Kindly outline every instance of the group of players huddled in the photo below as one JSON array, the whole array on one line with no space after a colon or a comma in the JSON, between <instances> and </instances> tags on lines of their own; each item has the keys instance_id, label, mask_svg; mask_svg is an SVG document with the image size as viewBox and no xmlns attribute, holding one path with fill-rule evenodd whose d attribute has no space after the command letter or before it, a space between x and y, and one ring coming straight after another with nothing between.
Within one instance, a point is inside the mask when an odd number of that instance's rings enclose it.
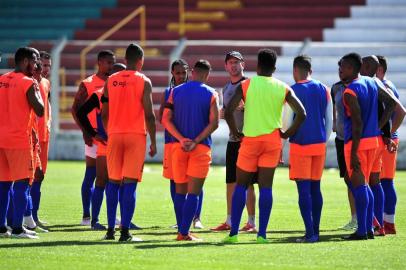
<instances>
[{"instance_id":1,"label":"group of players huddled","mask_svg":"<svg viewBox=\"0 0 406 270\"><path fill-rule=\"evenodd\" d=\"M207 60L198 60L191 69L191 79L189 65L182 59L174 61L171 66L172 78L169 87L163 92L158 118L165 128L165 141L163 159L163 177L170 179L170 190L176 219L177 241L202 241L190 231L190 227L203 228L200 218L203 196L203 187L211 161L212 133L218 128L220 118L226 120L230 133L226 151L227 219L211 231L231 231L222 243L237 243L239 231L257 233L257 243L269 243L266 233L273 202L272 188L275 169L282 160L283 140L289 140L289 178L297 183L300 212L305 226L305 234L297 242L310 243L319 241L319 228L323 202L320 186L326 155L326 144L332 131L336 132L336 144L338 165L349 191L352 219L346 227L356 231L343 239L350 240L363 240L396 233L395 222L396 193L393 182L396 169L396 155L399 142L396 132L406 115L406 111L399 101L397 88L384 77L388 66L385 57L372 55L363 58L355 53L346 54L338 61L340 81L330 89L319 81L312 79L311 57L299 54L293 61L294 85L290 86L272 76L276 68L277 55L272 49L261 49L258 53L256 76L249 78L244 76L244 58L239 51L231 51L225 55L225 67L230 79L222 91L223 106L219 108L219 97L215 89L208 85L211 66ZM136 44L129 44L125 54L126 65L117 63L113 51L105 50L98 53L98 72L81 82L72 107L73 118L82 130L85 143L86 169L82 187L83 218L81 225L91 226L92 230L107 230L104 240L114 240L116 224L120 229L120 241L143 241L130 233L130 229L141 229L132 222L136 201L136 188L142 177L148 134L150 144L148 152L151 157L157 153L156 140L156 120L153 108L151 80L140 72L144 62L144 50ZM38 219L41 183L46 169L50 123L49 102L50 84L47 78L51 62L49 54L27 47L17 49L15 56L16 70L0 76L0 237L37 239L36 231L47 232L43 222ZM105 192L108 226L99 223L99 214ZM258 184L259 225L255 224L255 195L253 184ZM239 230L242 213L247 206L248 222ZM119 204L121 219L116 218Z\"/></svg>"}]
</instances>

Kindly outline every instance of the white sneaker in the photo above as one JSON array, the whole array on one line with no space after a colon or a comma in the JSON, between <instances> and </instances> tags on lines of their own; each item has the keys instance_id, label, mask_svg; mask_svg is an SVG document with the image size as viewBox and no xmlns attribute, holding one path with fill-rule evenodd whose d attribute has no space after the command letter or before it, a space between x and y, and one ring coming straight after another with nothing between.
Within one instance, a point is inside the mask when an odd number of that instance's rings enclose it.
<instances>
[{"instance_id":1,"label":"white sneaker","mask_svg":"<svg viewBox=\"0 0 406 270\"><path fill-rule=\"evenodd\" d=\"M176 224L172 225L168 228L177 229L178 229L178 225Z\"/></svg>"},{"instance_id":2,"label":"white sneaker","mask_svg":"<svg viewBox=\"0 0 406 270\"><path fill-rule=\"evenodd\" d=\"M25 232L23 232L19 234L11 234L11 238L20 239L39 239L39 237L38 236L29 234L24 231Z\"/></svg>"},{"instance_id":3,"label":"white sneaker","mask_svg":"<svg viewBox=\"0 0 406 270\"><path fill-rule=\"evenodd\" d=\"M11 234L8 230L6 232L2 233L0 233L0 238L8 238L12 235Z\"/></svg>"},{"instance_id":4,"label":"white sneaker","mask_svg":"<svg viewBox=\"0 0 406 270\"><path fill-rule=\"evenodd\" d=\"M30 228L35 228L37 225L35 221L34 221L32 216L24 216L23 219L23 225Z\"/></svg>"},{"instance_id":5,"label":"white sneaker","mask_svg":"<svg viewBox=\"0 0 406 270\"><path fill-rule=\"evenodd\" d=\"M28 229L23 227L23 230L25 234L30 234L28 235L36 236L37 234L35 231L31 230Z\"/></svg>"},{"instance_id":6,"label":"white sneaker","mask_svg":"<svg viewBox=\"0 0 406 270\"><path fill-rule=\"evenodd\" d=\"M87 217L83 218L80 224L82 226L90 226L91 224L91 219L90 217Z\"/></svg>"},{"instance_id":7,"label":"white sneaker","mask_svg":"<svg viewBox=\"0 0 406 270\"><path fill-rule=\"evenodd\" d=\"M193 222L193 227L196 229L203 229L204 227L201 222L200 219L196 218L198 219L194 219Z\"/></svg>"},{"instance_id":8,"label":"white sneaker","mask_svg":"<svg viewBox=\"0 0 406 270\"><path fill-rule=\"evenodd\" d=\"M349 231L352 231L357 229L357 220L350 220L347 224L339 228L341 229Z\"/></svg>"}]
</instances>

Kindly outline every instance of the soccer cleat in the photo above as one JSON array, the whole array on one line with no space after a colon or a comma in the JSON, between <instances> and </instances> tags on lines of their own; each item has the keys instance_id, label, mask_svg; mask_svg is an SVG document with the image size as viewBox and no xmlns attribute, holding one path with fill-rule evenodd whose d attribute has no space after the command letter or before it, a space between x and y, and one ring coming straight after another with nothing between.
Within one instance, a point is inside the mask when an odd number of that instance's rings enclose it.
<instances>
[{"instance_id":1,"label":"soccer cleat","mask_svg":"<svg viewBox=\"0 0 406 270\"><path fill-rule=\"evenodd\" d=\"M94 230L98 231L102 231L106 230L106 227L98 222L95 223L95 224L91 226L91 229Z\"/></svg>"},{"instance_id":2,"label":"soccer cleat","mask_svg":"<svg viewBox=\"0 0 406 270\"><path fill-rule=\"evenodd\" d=\"M129 229L134 230L142 230L142 228L131 222L129 228Z\"/></svg>"},{"instance_id":3,"label":"soccer cleat","mask_svg":"<svg viewBox=\"0 0 406 270\"><path fill-rule=\"evenodd\" d=\"M178 233L176 240L177 241L195 241L199 242L203 241L203 240L190 233L187 235L183 235L180 233Z\"/></svg>"},{"instance_id":4,"label":"soccer cleat","mask_svg":"<svg viewBox=\"0 0 406 270\"><path fill-rule=\"evenodd\" d=\"M168 228L177 229L178 229L178 225L176 224L172 225Z\"/></svg>"},{"instance_id":5,"label":"soccer cleat","mask_svg":"<svg viewBox=\"0 0 406 270\"><path fill-rule=\"evenodd\" d=\"M214 232L229 231L231 228L231 226L226 223L223 223L218 226L213 228L210 228L210 230Z\"/></svg>"},{"instance_id":6,"label":"soccer cleat","mask_svg":"<svg viewBox=\"0 0 406 270\"><path fill-rule=\"evenodd\" d=\"M142 240L142 239L135 237L132 236L131 233L128 232L128 230L122 230L121 233L119 240L119 242L141 242Z\"/></svg>"},{"instance_id":7,"label":"soccer cleat","mask_svg":"<svg viewBox=\"0 0 406 270\"><path fill-rule=\"evenodd\" d=\"M113 229L107 229L106 235L104 236L102 240L115 240L115 230Z\"/></svg>"},{"instance_id":8,"label":"soccer cleat","mask_svg":"<svg viewBox=\"0 0 406 270\"><path fill-rule=\"evenodd\" d=\"M373 219L373 227L375 231L379 230L381 227L381 226L375 216Z\"/></svg>"},{"instance_id":9,"label":"soccer cleat","mask_svg":"<svg viewBox=\"0 0 406 270\"><path fill-rule=\"evenodd\" d=\"M20 239L38 239L40 238L36 235L34 235L26 232L29 230L23 230L21 233L17 234L12 233L11 236L11 238Z\"/></svg>"},{"instance_id":10,"label":"soccer cleat","mask_svg":"<svg viewBox=\"0 0 406 270\"><path fill-rule=\"evenodd\" d=\"M259 244L266 244L270 243L269 240L261 236L257 236L256 242Z\"/></svg>"},{"instance_id":11,"label":"soccer cleat","mask_svg":"<svg viewBox=\"0 0 406 270\"><path fill-rule=\"evenodd\" d=\"M23 225L27 227L28 228L33 228L34 228L34 230L37 225L32 216L24 216L23 219Z\"/></svg>"},{"instance_id":12,"label":"soccer cleat","mask_svg":"<svg viewBox=\"0 0 406 270\"><path fill-rule=\"evenodd\" d=\"M241 232L250 233L257 233L257 231L256 227L252 225L251 225L248 221L244 227L240 229Z\"/></svg>"},{"instance_id":13,"label":"soccer cleat","mask_svg":"<svg viewBox=\"0 0 406 270\"><path fill-rule=\"evenodd\" d=\"M358 232L355 232L347 236L342 237L343 240L347 240L351 241L358 240L368 240L368 236L365 234L366 235L361 235L361 236L356 233Z\"/></svg>"},{"instance_id":14,"label":"soccer cleat","mask_svg":"<svg viewBox=\"0 0 406 270\"><path fill-rule=\"evenodd\" d=\"M90 226L91 224L91 218L89 217L84 217L81 222L80 225L83 226Z\"/></svg>"},{"instance_id":15,"label":"soccer cleat","mask_svg":"<svg viewBox=\"0 0 406 270\"><path fill-rule=\"evenodd\" d=\"M353 219L351 220L345 225L339 228L341 229L349 231L356 230L357 228L357 220L353 220Z\"/></svg>"},{"instance_id":16,"label":"soccer cleat","mask_svg":"<svg viewBox=\"0 0 406 270\"><path fill-rule=\"evenodd\" d=\"M30 231L41 233L47 233L50 231L46 229L39 226L37 226L33 228L27 226L26 229Z\"/></svg>"},{"instance_id":17,"label":"soccer cleat","mask_svg":"<svg viewBox=\"0 0 406 270\"><path fill-rule=\"evenodd\" d=\"M384 221L384 229L386 234L396 234L396 230L395 225L394 223L391 223Z\"/></svg>"},{"instance_id":18,"label":"soccer cleat","mask_svg":"<svg viewBox=\"0 0 406 270\"><path fill-rule=\"evenodd\" d=\"M378 230L374 231L374 236L384 236L386 235L384 227L380 227Z\"/></svg>"},{"instance_id":19,"label":"soccer cleat","mask_svg":"<svg viewBox=\"0 0 406 270\"><path fill-rule=\"evenodd\" d=\"M193 227L196 229L203 229L204 227L201 222L199 218L195 218L193 221Z\"/></svg>"},{"instance_id":20,"label":"soccer cleat","mask_svg":"<svg viewBox=\"0 0 406 270\"><path fill-rule=\"evenodd\" d=\"M11 235L10 231L5 227L1 227L0 230L0 238L9 238Z\"/></svg>"},{"instance_id":21,"label":"soccer cleat","mask_svg":"<svg viewBox=\"0 0 406 270\"><path fill-rule=\"evenodd\" d=\"M44 226L49 224L47 221L39 220L34 221L38 224L36 225L40 225L41 227L45 227L47 226Z\"/></svg>"},{"instance_id":22,"label":"soccer cleat","mask_svg":"<svg viewBox=\"0 0 406 270\"><path fill-rule=\"evenodd\" d=\"M222 243L227 244L233 244L238 243L238 235L229 236L229 235L225 237L222 241Z\"/></svg>"},{"instance_id":23,"label":"soccer cleat","mask_svg":"<svg viewBox=\"0 0 406 270\"><path fill-rule=\"evenodd\" d=\"M308 237L304 236L300 238L296 239L296 243L314 243L319 241L319 237L318 235L314 235L310 237Z\"/></svg>"},{"instance_id":24,"label":"soccer cleat","mask_svg":"<svg viewBox=\"0 0 406 270\"><path fill-rule=\"evenodd\" d=\"M33 230L31 230L23 227L23 232L30 235L36 236L38 234Z\"/></svg>"}]
</instances>

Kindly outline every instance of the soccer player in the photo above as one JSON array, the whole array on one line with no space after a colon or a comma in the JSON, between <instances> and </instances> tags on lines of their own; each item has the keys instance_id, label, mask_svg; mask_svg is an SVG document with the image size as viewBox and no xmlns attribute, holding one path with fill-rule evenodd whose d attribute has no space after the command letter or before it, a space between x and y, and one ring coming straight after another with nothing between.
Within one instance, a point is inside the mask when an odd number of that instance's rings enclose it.
<instances>
[{"instance_id":1,"label":"soccer player","mask_svg":"<svg viewBox=\"0 0 406 270\"><path fill-rule=\"evenodd\" d=\"M9 205L9 192L13 188L13 220L11 237L34 239L38 238L33 231L30 231L23 228L23 217L27 204L27 197L30 179L32 179L34 174L33 159L33 154L31 140L31 129L33 121L36 121L36 116L43 116L44 112L44 107L36 81L31 77L39 59L39 53L36 49L28 47L22 47L17 50L15 54L15 61L16 67L14 71L6 73L0 77L0 191L0 237L9 237L10 235L6 227L6 215Z\"/></svg>"},{"instance_id":2,"label":"soccer player","mask_svg":"<svg viewBox=\"0 0 406 270\"><path fill-rule=\"evenodd\" d=\"M225 118L230 129L231 134L239 138L245 136L242 141L237 161L237 169L236 173L237 183L233 195L231 213L231 227L230 234L222 242L227 243L238 243L238 230L243 209L246 203L246 191L254 175L258 170L259 200L259 225L257 237L257 243L267 243L266 230L268 224L272 206L272 186L275 169L279 162L282 145L282 138L287 138L293 135L305 119L306 115L303 106L288 85L272 77L274 72L277 58L276 52L270 49L261 49L258 54L257 75L242 82L237 88L234 95L225 111ZM285 101L289 104L296 115L292 125L286 131L282 131L282 112ZM237 128L233 114L240 102L242 98L245 104L243 133Z\"/></svg>"},{"instance_id":3,"label":"soccer player","mask_svg":"<svg viewBox=\"0 0 406 270\"><path fill-rule=\"evenodd\" d=\"M305 236L296 240L298 242L315 242L319 240L319 227L322 208L323 204L323 200L320 188L320 182L324 167L326 151L326 143L332 131L332 104L330 94L330 89L320 82L311 78L312 70L310 57L306 55L299 55L294 59L293 66L293 76L296 83L291 86L295 94L304 106L307 115L306 119L295 134L290 137L290 158L289 175L290 179L296 181L299 200L299 206L306 230Z\"/></svg>"},{"instance_id":4,"label":"soccer player","mask_svg":"<svg viewBox=\"0 0 406 270\"><path fill-rule=\"evenodd\" d=\"M47 168L48 158L48 153L50 133L50 123L51 119L50 110L50 105L49 101L51 86L49 80L45 78L49 75L51 64L51 57L47 52L41 51L40 54L40 60L34 72L34 78L38 81L41 96L44 103L44 117L39 117L37 123L33 126L36 126L36 137L39 141L35 143L34 152L34 158L38 160L35 169L34 179L31 187L30 188L28 199L27 210L24 216L24 225L26 225L28 229L33 230L37 229L42 232L48 232L44 227L44 222L39 220L38 216L41 194L41 185Z\"/></svg>"},{"instance_id":5,"label":"soccer player","mask_svg":"<svg viewBox=\"0 0 406 270\"><path fill-rule=\"evenodd\" d=\"M345 183L349 181L347 172L346 167L344 155L344 106L342 101L343 93L347 85L340 81L331 86L331 94L333 105L333 130L336 134L335 143L337 157L337 161L339 169L339 176L344 179ZM348 198L350 209L351 214L351 218L349 222L340 228L346 230L357 230L357 222L355 206L354 199L351 190L347 187Z\"/></svg>"},{"instance_id":6,"label":"soccer player","mask_svg":"<svg viewBox=\"0 0 406 270\"><path fill-rule=\"evenodd\" d=\"M344 150L347 169L350 181L348 185L352 192L355 200L356 207L358 228L356 232L343 238L347 240L364 240L375 237L372 227L373 211L373 195L368 188L367 181L372 169L378 147L378 137L381 133L379 129L387 122L398 102L396 99L378 80L363 76L359 76L362 63L361 57L355 53L351 53L342 57L340 63L339 72L340 80L348 84L343 96L343 100L345 108L344 128L345 142ZM385 103L385 109L378 123L378 101Z\"/></svg>"},{"instance_id":7,"label":"soccer player","mask_svg":"<svg viewBox=\"0 0 406 270\"><path fill-rule=\"evenodd\" d=\"M395 145L392 147L385 148L382 155L382 167L380 175L380 179L381 183L384 193L384 207L383 226L386 234L396 234L395 221L395 212L397 197L393 180L394 180L396 169L397 150L399 143L398 132L392 132L391 138ZM376 75L384 84L387 88L391 90L396 97L399 98L399 93L395 85L389 80L385 77L387 69L387 59L383 56L377 56L379 62L379 66L377 70ZM391 119L393 119L393 115Z\"/></svg>"},{"instance_id":8,"label":"soccer player","mask_svg":"<svg viewBox=\"0 0 406 270\"><path fill-rule=\"evenodd\" d=\"M106 192L108 227L104 240L115 240L115 231L114 231L120 185L123 185L120 193L121 215L121 233L119 241L141 241L141 239L133 237L129 232L129 228L135 207L137 183L141 181L146 149L146 131L148 131L150 142L149 156L153 157L156 153L156 136L155 117L152 102L152 87L150 79L140 72L144 62L144 53L141 47L135 44L131 44L127 47L125 57L128 69L112 74L106 82L101 100L103 104L102 111L103 126L107 129L108 141L106 154L109 180L106 186Z\"/></svg>"},{"instance_id":9,"label":"soccer player","mask_svg":"<svg viewBox=\"0 0 406 270\"><path fill-rule=\"evenodd\" d=\"M238 151L241 143L240 138L233 137L230 133L226 151L226 187L227 209L227 218L225 222L216 227L211 229L213 231L228 231L231 227L231 205L232 195L235 187L236 179L236 164L238 155ZM220 118L224 118L224 110L228 105L235 92L235 90L241 81L247 79L243 73L245 65L243 57L239 51L232 51L227 53L225 59L225 70L229 73L230 80L223 89L223 107L220 113ZM246 206L248 214L248 221L241 231L250 232L257 232L255 222L255 191L253 185L250 184L247 191L247 199ZM234 113L234 118L238 129L241 130L243 125L244 111L244 104L242 100Z\"/></svg>"},{"instance_id":10,"label":"soccer player","mask_svg":"<svg viewBox=\"0 0 406 270\"><path fill-rule=\"evenodd\" d=\"M218 115L218 97L216 91L206 84L210 73L211 67L208 61L204 60L200 60L196 62L192 71L192 80L173 89L164 110L162 122L175 141L172 145L172 172L176 185L175 206L178 228L177 241L198 241L202 240L189 233L189 230L198 206L198 197L201 192L205 179L207 176L211 160L211 148L212 140L210 135L217 129L219 120Z\"/></svg>"},{"instance_id":11,"label":"soccer player","mask_svg":"<svg viewBox=\"0 0 406 270\"><path fill-rule=\"evenodd\" d=\"M82 130L85 144L86 168L81 190L83 213L81 225L87 226L91 225L90 208L93 191L93 186L96 176L96 166L97 146L94 142L91 137L87 136L80 124L76 117L78 109L96 90L103 88L105 82L107 78L111 73L112 67L116 60L113 52L108 50L103 50L98 53L97 59L98 69L97 73L90 76L81 82L77 93L76 93L71 112L74 120ZM96 127L96 112L94 111L91 116L91 123L94 129Z\"/></svg>"}]
</instances>

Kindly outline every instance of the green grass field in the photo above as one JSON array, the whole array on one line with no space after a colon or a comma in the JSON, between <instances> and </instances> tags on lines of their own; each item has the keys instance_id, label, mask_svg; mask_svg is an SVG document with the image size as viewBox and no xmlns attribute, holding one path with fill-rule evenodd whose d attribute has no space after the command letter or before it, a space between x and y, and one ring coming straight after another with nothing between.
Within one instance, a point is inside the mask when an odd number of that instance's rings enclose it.
<instances>
[{"instance_id":1,"label":"green grass field","mask_svg":"<svg viewBox=\"0 0 406 270\"><path fill-rule=\"evenodd\" d=\"M140 243L124 243L100 241L105 232L90 231L87 227L78 226L81 220L81 209L80 188L84 170L84 163L74 162L51 162L43 185L40 217L50 223L50 233L40 235L40 240L0 239L0 269L187 269L353 269L406 269L406 261L403 257L406 253L406 202L403 197L406 192L406 172L398 172L396 185L398 194L397 223L398 234L373 240L354 242L344 242L339 237L348 233L336 229L348 222L349 212L345 187L336 170L325 170L322 185L324 204L321 225L321 242L313 244L298 244L293 241L303 235L304 228L298 208L296 187L287 177L287 169L277 169L273 191L274 201L268 233L271 243L260 245L255 243L255 234L245 234L240 236L240 243L235 245L223 245L219 243L227 233L212 233L207 229L224 221L226 205L225 198L224 167L213 167L206 182L202 219L206 229L194 232L205 241L200 243L180 242L173 241L176 235L174 230L169 228L175 222L168 181L161 177L161 165L146 165L143 183L138 186L136 212L133 220L145 230L133 232L145 241ZM106 212L104 204L101 213L101 222L106 224ZM246 222L246 211L244 213L242 222Z\"/></svg>"}]
</instances>

